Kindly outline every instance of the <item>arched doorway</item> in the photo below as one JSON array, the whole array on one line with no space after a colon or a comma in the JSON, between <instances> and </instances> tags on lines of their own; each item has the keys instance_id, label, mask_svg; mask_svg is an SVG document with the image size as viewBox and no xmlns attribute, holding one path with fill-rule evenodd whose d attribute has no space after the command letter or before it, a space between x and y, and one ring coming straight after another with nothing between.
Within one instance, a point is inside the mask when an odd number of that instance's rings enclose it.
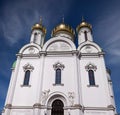
<instances>
[{"instance_id":1,"label":"arched doorway","mask_svg":"<svg viewBox=\"0 0 120 115\"><path fill-rule=\"evenodd\" d=\"M62 101L58 99L54 101L53 100L52 106L51 115L64 115L64 108L63 110L64 105Z\"/></svg>"}]
</instances>

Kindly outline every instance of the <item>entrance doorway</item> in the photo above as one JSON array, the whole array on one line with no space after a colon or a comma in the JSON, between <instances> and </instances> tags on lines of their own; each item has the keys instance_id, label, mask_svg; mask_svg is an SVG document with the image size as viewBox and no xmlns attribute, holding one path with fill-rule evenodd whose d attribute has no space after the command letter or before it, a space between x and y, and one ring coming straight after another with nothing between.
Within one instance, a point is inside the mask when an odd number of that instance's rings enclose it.
<instances>
[{"instance_id":1,"label":"entrance doorway","mask_svg":"<svg viewBox=\"0 0 120 115\"><path fill-rule=\"evenodd\" d=\"M64 108L63 110L64 105L62 101L58 99L54 101L53 100L52 106L51 115L64 115Z\"/></svg>"}]
</instances>

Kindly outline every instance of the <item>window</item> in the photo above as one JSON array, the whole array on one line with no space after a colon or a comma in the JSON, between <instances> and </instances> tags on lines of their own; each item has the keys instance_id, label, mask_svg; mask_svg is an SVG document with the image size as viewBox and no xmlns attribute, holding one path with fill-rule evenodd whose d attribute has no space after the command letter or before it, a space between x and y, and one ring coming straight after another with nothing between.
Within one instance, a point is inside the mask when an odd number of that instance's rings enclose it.
<instances>
[{"instance_id":1,"label":"window","mask_svg":"<svg viewBox=\"0 0 120 115\"><path fill-rule=\"evenodd\" d=\"M88 72L89 80L89 85L95 85L95 84L94 71L93 70L89 70Z\"/></svg>"},{"instance_id":2,"label":"window","mask_svg":"<svg viewBox=\"0 0 120 115\"><path fill-rule=\"evenodd\" d=\"M23 85L20 86L31 86L29 83L30 79L30 75L31 73L34 69L34 67L30 64L28 63L24 65L23 68L25 73L24 76Z\"/></svg>"},{"instance_id":3,"label":"window","mask_svg":"<svg viewBox=\"0 0 120 115\"><path fill-rule=\"evenodd\" d=\"M34 33L34 37L33 42L36 43L37 35L37 33Z\"/></svg>"},{"instance_id":4,"label":"window","mask_svg":"<svg viewBox=\"0 0 120 115\"><path fill-rule=\"evenodd\" d=\"M55 84L61 84L61 69L57 68L59 69L56 69L56 73Z\"/></svg>"},{"instance_id":5,"label":"window","mask_svg":"<svg viewBox=\"0 0 120 115\"><path fill-rule=\"evenodd\" d=\"M25 75L23 85L29 85L30 75L30 70L27 70L25 73Z\"/></svg>"},{"instance_id":6,"label":"window","mask_svg":"<svg viewBox=\"0 0 120 115\"><path fill-rule=\"evenodd\" d=\"M55 84L52 85L54 85L58 84L63 85L65 85L61 83L61 76L62 70L63 70L65 66L59 62L58 62L54 64L53 67L55 71Z\"/></svg>"},{"instance_id":7,"label":"window","mask_svg":"<svg viewBox=\"0 0 120 115\"><path fill-rule=\"evenodd\" d=\"M87 31L84 31L85 39L86 42L87 40Z\"/></svg>"},{"instance_id":8,"label":"window","mask_svg":"<svg viewBox=\"0 0 120 115\"><path fill-rule=\"evenodd\" d=\"M87 86L93 86L97 87L99 86L95 84L95 77L94 72L98 69L96 68L98 67L93 64L90 63L86 65L85 68L88 73L89 85Z\"/></svg>"}]
</instances>

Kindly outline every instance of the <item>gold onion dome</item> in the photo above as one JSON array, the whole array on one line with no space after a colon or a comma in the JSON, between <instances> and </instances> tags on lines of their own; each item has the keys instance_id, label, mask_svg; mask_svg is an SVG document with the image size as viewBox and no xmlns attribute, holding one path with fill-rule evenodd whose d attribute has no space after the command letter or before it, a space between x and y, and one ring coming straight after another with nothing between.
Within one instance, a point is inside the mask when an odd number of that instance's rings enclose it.
<instances>
[{"instance_id":1,"label":"gold onion dome","mask_svg":"<svg viewBox=\"0 0 120 115\"><path fill-rule=\"evenodd\" d=\"M79 25L78 24L76 31L77 29L77 33L81 28L85 27L90 28L88 29L92 30L92 25L83 20L82 21Z\"/></svg>"},{"instance_id":2,"label":"gold onion dome","mask_svg":"<svg viewBox=\"0 0 120 115\"><path fill-rule=\"evenodd\" d=\"M34 25L33 24L32 31L38 29L36 30L41 30L45 35L46 33L46 29L42 24L42 20L40 20L40 23L38 23Z\"/></svg>"},{"instance_id":3,"label":"gold onion dome","mask_svg":"<svg viewBox=\"0 0 120 115\"><path fill-rule=\"evenodd\" d=\"M75 35L75 30L74 32L73 28L66 24L62 23L60 24L54 28L52 32L52 36L54 36L59 33L63 32L68 34L72 36L73 38Z\"/></svg>"}]
</instances>

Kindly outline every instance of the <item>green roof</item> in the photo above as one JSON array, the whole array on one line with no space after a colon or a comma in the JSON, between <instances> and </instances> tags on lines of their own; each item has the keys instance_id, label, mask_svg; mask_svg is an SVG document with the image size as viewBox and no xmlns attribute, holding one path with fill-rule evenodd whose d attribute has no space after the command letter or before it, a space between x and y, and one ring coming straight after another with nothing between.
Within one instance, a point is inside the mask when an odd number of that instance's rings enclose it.
<instances>
[{"instance_id":1,"label":"green roof","mask_svg":"<svg viewBox=\"0 0 120 115\"><path fill-rule=\"evenodd\" d=\"M15 60L12 66L12 68L15 68L16 64L16 62Z\"/></svg>"}]
</instances>

